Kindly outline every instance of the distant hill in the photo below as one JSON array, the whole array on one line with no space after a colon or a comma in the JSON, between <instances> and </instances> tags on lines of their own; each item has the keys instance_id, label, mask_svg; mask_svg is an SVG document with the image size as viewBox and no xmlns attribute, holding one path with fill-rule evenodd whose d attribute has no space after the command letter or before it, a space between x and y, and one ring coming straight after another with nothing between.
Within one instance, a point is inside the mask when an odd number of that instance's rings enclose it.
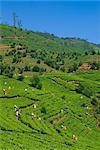
<instances>
[{"instance_id":1,"label":"distant hill","mask_svg":"<svg viewBox=\"0 0 100 150\"><path fill-rule=\"evenodd\" d=\"M39 32L35 32L22 29L21 29L14 27L2 24L0 24L0 32L3 42L9 44L10 40L18 42L21 42L21 44L25 44L28 48L29 49L33 48L31 49L40 48L45 50L61 52L62 51L68 52L72 51L85 53L83 52L87 51L90 52L92 50L100 51L100 49L98 47L99 45L94 44L87 41L83 39L77 38L60 38L52 34Z\"/></svg>"},{"instance_id":2,"label":"distant hill","mask_svg":"<svg viewBox=\"0 0 100 150\"><path fill-rule=\"evenodd\" d=\"M44 70L46 69L50 71L50 70L54 69L62 71L76 71L82 64L87 63L90 65L94 63L94 62L99 63L100 61L100 50L99 46L93 43L91 43L83 39L77 38L61 38L49 33L36 32L10 26L4 24L0 24L0 35L1 39L0 44L1 45L0 49L0 54L6 55L6 57L4 57L4 62L7 63L13 63L14 66L15 64L16 63L21 65L19 66L28 65L32 66L40 63ZM94 68L98 68L99 64L95 64Z\"/></svg>"},{"instance_id":3,"label":"distant hill","mask_svg":"<svg viewBox=\"0 0 100 150\"><path fill-rule=\"evenodd\" d=\"M100 44L97 44L98 47L100 47Z\"/></svg>"}]
</instances>

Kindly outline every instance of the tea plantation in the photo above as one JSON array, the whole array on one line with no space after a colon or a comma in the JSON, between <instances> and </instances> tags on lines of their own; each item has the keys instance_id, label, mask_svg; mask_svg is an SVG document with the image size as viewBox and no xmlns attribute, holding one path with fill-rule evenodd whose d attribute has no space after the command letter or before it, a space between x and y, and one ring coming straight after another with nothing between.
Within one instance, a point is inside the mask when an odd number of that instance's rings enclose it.
<instances>
[{"instance_id":1,"label":"tea plantation","mask_svg":"<svg viewBox=\"0 0 100 150\"><path fill-rule=\"evenodd\" d=\"M52 73L44 74L40 76L42 83L42 88L43 89L39 90L30 86L30 77L26 77L23 81L19 81L15 78L9 78L5 76L0 76L0 108L1 106L0 112L1 142L0 146L2 150L5 149L11 150L15 149L32 150L45 150L49 149L54 150L86 150L84 149L91 150L99 150L100 146L99 139L100 134L99 131L99 113L97 110L99 106L100 90L100 82L96 81L97 72L91 73L81 73L77 75L75 74L70 74L60 73ZM83 84L89 90L93 90L93 96L86 96L89 94L85 93L77 92L78 86L79 88L79 83ZM14 105L17 105L21 110L21 116L18 121L15 114ZM94 95L97 96L98 100L95 105L92 102L92 98ZM72 135L75 135L77 138L77 140L72 140ZM32 120L32 111L36 115ZM94 80L90 78L93 76L95 76ZM4 94L3 89L6 89ZM100 80L98 76L97 80ZM62 124L64 127L66 128L62 128Z\"/></svg>"},{"instance_id":2,"label":"tea plantation","mask_svg":"<svg viewBox=\"0 0 100 150\"><path fill-rule=\"evenodd\" d=\"M2 24L0 24L0 150L100 150L100 48L98 45L94 44L82 39L68 38L60 38L48 33L35 32ZM20 112L20 114L16 114Z\"/></svg>"}]
</instances>

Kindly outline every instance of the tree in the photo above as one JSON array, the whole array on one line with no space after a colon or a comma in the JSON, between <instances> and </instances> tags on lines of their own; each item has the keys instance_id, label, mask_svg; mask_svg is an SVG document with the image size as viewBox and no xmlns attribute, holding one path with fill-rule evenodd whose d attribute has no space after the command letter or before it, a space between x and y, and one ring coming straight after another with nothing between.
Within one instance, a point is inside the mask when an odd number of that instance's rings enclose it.
<instances>
[{"instance_id":1,"label":"tree","mask_svg":"<svg viewBox=\"0 0 100 150\"><path fill-rule=\"evenodd\" d=\"M91 55L95 55L96 54L95 50L92 50L91 53Z\"/></svg>"},{"instance_id":2,"label":"tree","mask_svg":"<svg viewBox=\"0 0 100 150\"><path fill-rule=\"evenodd\" d=\"M12 15L13 17L13 26L16 27L17 17L16 13L14 11Z\"/></svg>"},{"instance_id":3,"label":"tree","mask_svg":"<svg viewBox=\"0 0 100 150\"><path fill-rule=\"evenodd\" d=\"M36 75L32 75L34 76L30 79L31 85L32 86L38 89L41 89L42 88L42 84L40 78Z\"/></svg>"},{"instance_id":4,"label":"tree","mask_svg":"<svg viewBox=\"0 0 100 150\"><path fill-rule=\"evenodd\" d=\"M100 52L98 50L97 55L100 55Z\"/></svg>"},{"instance_id":5,"label":"tree","mask_svg":"<svg viewBox=\"0 0 100 150\"><path fill-rule=\"evenodd\" d=\"M21 28L22 28L22 21L20 20L18 20L18 27Z\"/></svg>"},{"instance_id":6,"label":"tree","mask_svg":"<svg viewBox=\"0 0 100 150\"><path fill-rule=\"evenodd\" d=\"M88 53L89 52L85 51L85 55L88 55Z\"/></svg>"}]
</instances>

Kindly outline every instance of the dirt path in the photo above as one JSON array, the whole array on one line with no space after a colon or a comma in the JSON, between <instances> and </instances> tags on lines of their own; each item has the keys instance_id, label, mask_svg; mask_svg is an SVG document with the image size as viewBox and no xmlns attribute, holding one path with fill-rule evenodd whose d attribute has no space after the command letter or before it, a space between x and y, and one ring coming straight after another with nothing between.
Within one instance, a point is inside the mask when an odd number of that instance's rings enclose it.
<instances>
[{"instance_id":1,"label":"dirt path","mask_svg":"<svg viewBox=\"0 0 100 150\"><path fill-rule=\"evenodd\" d=\"M52 125L56 125L57 124L65 118L65 116L61 117L60 117L56 119L54 119L51 123Z\"/></svg>"},{"instance_id":2,"label":"dirt path","mask_svg":"<svg viewBox=\"0 0 100 150\"><path fill-rule=\"evenodd\" d=\"M1 51L4 50L6 51L9 50L10 46L6 45L0 45L0 49Z\"/></svg>"}]
</instances>

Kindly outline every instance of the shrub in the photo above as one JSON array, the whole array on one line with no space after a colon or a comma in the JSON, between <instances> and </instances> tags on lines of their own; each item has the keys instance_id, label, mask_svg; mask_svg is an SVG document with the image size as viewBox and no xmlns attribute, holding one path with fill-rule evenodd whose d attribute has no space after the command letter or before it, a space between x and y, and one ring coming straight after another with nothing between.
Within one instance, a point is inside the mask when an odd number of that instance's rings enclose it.
<instances>
[{"instance_id":1,"label":"shrub","mask_svg":"<svg viewBox=\"0 0 100 150\"><path fill-rule=\"evenodd\" d=\"M34 72L39 72L40 71L40 67L36 65L32 68L33 73Z\"/></svg>"},{"instance_id":2,"label":"shrub","mask_svg":"<svg viewBox=\"0 0 100 150\"><path fill-rule=\"evenodd\" d=\"M11 69L13 72L15 70L15 66L12 66Z\"/></svg>"},{"instance_id":3,"label":"shrub","mask_svg":"<svg viewBox=\"0 0 100 150\"><path fill-rule=\"evenodd\" d=\"M15 48L16 44L17 43L12 42L14 43L11 43L10 47L11 45L11 48Z\"/></svg>"},{"instance_id":4,"label":"shrub","mask_svg":"<svg viewBox=\"0 0 100 150\"><path fill-rule=\"evenodd\" d=\"M91 55L95 55L96 54L95 50L92 50L91 53Z\"/></svg>"},{"instance_id":5,"label":"shrub","mask_svg":"<svg viewBox=\"0 0 100 150\"><path fill-rule=\"evenodd\" d=\"M46 59L44 63L53 68L55 68L55 61L48 59L47 60Z\"/></svg>"},{"instance_id":6,"label":"shrub","mask_svg":"<svg viewBox=\"0 0 100 150\"><path fill-rule=\"evenodd\" d=\"M0 62L4 61L3 60L3 56L1 54L0 56Z\"/></svg>"},{"instance_id":7,"label":"shrub","mask_svg":"<svg viewBox=\"0 0 100 150\"><path fill-rule=\"evenodd\" d=\"M86 87L86 85L84 85L81 83L79 83L79 85L77 89L75 90L79 93L81 93L88 97L90 97L94 94L93 93L89 87Z\"/></svg>"},{"instance_id":8,"label":"shrub","mask_svg":"<svg viewBox=\"0 0 100 150\"><path fill-rule=\"evenodd\" d=\"M42 84L40 78L36 75L32 75L34 76L30 79L31 85L32 86L38 89L41 89L42 88Z\"/></svg>"},{"instance_id":9,"label":"shrub","mask_svg":"<svg viewBox=\"0 0 100 150\"><path fill-rule=\"evenodd\" d=\"M75 62L73 65L69 66L68 71L68 73L76 71L78 68L78 66Z\"/></svg>"},{"instance_id":10,"label":"shrub","mask_svg":"<svg viewBox=\"0 0 100 150\"><path fill-rule=\"evenodd\" d=\"M10 78L14 77L13 76L13 72L15 68L12 66L7 65L3 65L3 74L9 77Z\"/></svg>"},{"instance_id":11,"label":"shrub","mask_svg":"<svg viewBox=\"0 0 100 150\"><path fill-rule=\"evenodd\" d=\"M31 56L32 58L36 58L37 57L36 53L32 53Z\"/></svg>"},{"instance_id":12,"label":"shrub","mask_svg":"<svg viewBox=\"0 0 100 150\"><path fill-rule=\"evenodd\" d=\"M46 67L45 70L42 66L40 69L40 72L46 72Z\"/></svg>"},{"instance_id":13,"label":"shrub","mask_svg":"<svg viewBox=\"0 0 100 150\"><path fill-rule=\"evenodd\" d=\"M41 113L42 113L46 114L47 112L45 107L43 106L41 109Z\"/></svg>"},{"instance_id":14,"label":"shrub","mask_svg":"<svg viewBox=\"0 0 100 150\"><path fill-rule=\"evenodd\" d=\"M19 67L18 69L18 73L21 74L24 72L24 69Z\"/></svg>"},{"instance_id":15,"label":"shrub","mask_svg":"<svg viewBox=\"0 0 100 150\"><path fill-rule=\"evenodd\" d=\"M7 76L10 78L14 77L13 76L13 72L8 72Z\"/></svg>"},{"instance_id":16,"label":"shrub","mask_svg":"<svg viewBox=\"0 0 100 150\"><path fill-rule=\"evenodd\" d=\"M88 52L86 50L85 55L88 55Z\"/></svg>"},{"instance_id":17,"label":"shrub","mask_svg":"<svg viewBox=\"0 0 100 150\"><path fill-rule=\"evenodd\" d=\"M64 94L61 98L62 98L64 101L66 97L65 96Z\"/></svg>"},{"instance_id":18,"label":"shrub","mask_svg":"<svg viewBox=\"0 0 100 150\"><path fill-rule=\"evenodd\" d=\"M24 77L22 74L19 74L17 78L17 80L23 81Z\"/></svg>"},{"instance_id":19,"label":"shrub","mask_svg":"<svg viewBox=\"0 0 100 150\"><path fill-rule=\"evenodd\" d=\"M100 67L100 63L98 62L99 63L95 62L92 62L91 65L91 69L96 70L98 70Z\"/></svg>"},{"instance_id":20,"label":"shrub","mask_svg":"<svg viewBox=\"0 0 100 150\"><path fill-rule=\"evenodd\" d=\"M97 105L97 101L98 101L97 97L92 97L91 105L92 104L93 105Z\"/></svg>"},{"instance_id":21,"label":"shrub","mask_svg":"<svg viewBox=\"0 0 100 150\"><path fill-rule=\"evenodd\" d=\"M78 65L79 66L81 66L83 63L81 60Z\"/></svg>"},{"instance_id":22,"label":"shrub","mask_svg":"<svg viewBox=\"0 0 100 150\"><path fill-rule=\"evenodd\" d=\"M26 65L24 68L24 71L30 71L31 69L31 67Z\"/></svg>"},{"instance_id":23,"label":"shrub","mask_svg":"<svg viewBox=\"0 0 100 150\"><path fill-rule=\"evenodd\" d=\"M4 67L2 63L0 63L0 75L2 75L4 70Z\"/></svg>"},{"instance_id":24,"label":"shrub","mask_svg":"<svg viewBox=\"0 0 100 150\"><path fill-rule=\"evenodd\" d=\"M21 62L21 59L17 57L13 57L12 63L16 63Z\"/></svg>"},{"instance_id":25,"label":"shrub","mask_svg":"<svg viewBox=\"0 0 100 150\"><path fill-rule=\"evenodd\" d=\"M22 55L22 57L26 57L27 55L28 54L24 52Z\"/></svg>"},{"instance_id":26,"label":"shrub","mask_svg":"<svg viewBox=\"0 0 100 150\"><path fill-rule=\"evenodd\" d=\"M42 84L43 83L39 82L36 87L38 89L42 89Z\"/></svg>"},{"instance_id":27,"label":"shrub","mask_svg":"<svg viewBox=\"0 0 100 150\"><path fill-rule=\"evenodd\" d=\"M60 69L62 72L65 72L65 67L63 66L61 66Z\"/></svg>"},{"instance_id":28,"label":"shrub","mask_svg":"<svg viewBox=\"0 0 100 150\"><path fill-rule=\"evenodd\" d=\"M16 54L16 50L14 49L7 54L10 55L11 55L15 56Z\"/></svg>"},{"instance_id":29,"label":"shrub","mask_svg":"<svg viewBox=\"0 0 100 150\"><path fill-rule=\"evenodd\" d=\"M13 72L10 72L6 75L10 78L14 77L13 76Z\"/></svg>"},{"instance_id":30,"label":"shrub","mask_svg":"<svg viewBox=\"0 0 100 150\"><path fill-rule=\"evenodd\" d=\"M47 70L42 67L40 67L36 65L32 68L33 73L34 72L45 72Z\"/></svg>"},{"instance_id":31,"label":"shrub","mask_svg":"<svg viewBox=\"0 0 100 150\"><path fill-rule=\"evenodd\" d=\"M40 64L42 62L39 60L37 60L37 63Z\"/></svg>"}]
</instances>

